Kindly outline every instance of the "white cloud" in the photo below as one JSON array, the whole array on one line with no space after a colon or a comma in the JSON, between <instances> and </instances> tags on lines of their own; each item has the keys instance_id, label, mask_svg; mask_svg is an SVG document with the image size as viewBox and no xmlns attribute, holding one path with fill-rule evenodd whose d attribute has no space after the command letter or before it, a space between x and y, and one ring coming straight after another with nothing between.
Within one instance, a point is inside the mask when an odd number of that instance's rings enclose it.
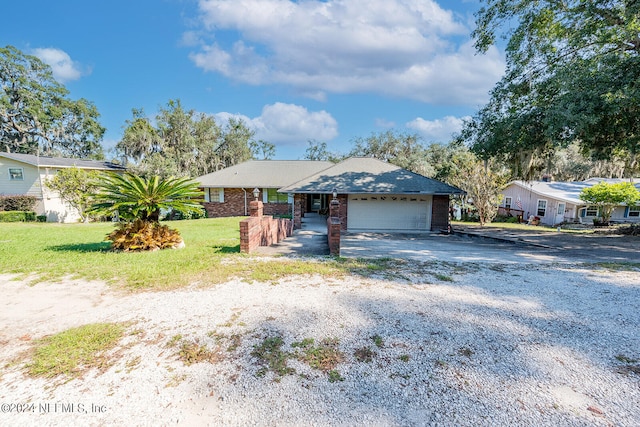
<instances>
[{"instance_id":1,"label":"white cloud","mask_svg":"<svg viewBox=\"0 0 640 427\"><path fill-rule=\"evenodd\" d=\"M326 141L335 138L338 134L337 122L330 114L325 111L310 112L304 107L298 105L279 103L264 106L260 116L253 118L243 115L224 112L214 114L216 121L224 125L231 117L241 119L252 129L256 132L255 140L264 140L278 145L301 146L306 146L308 140L313 139Z\"/></svg>"},{"instance_id":2,"label":"white cloud","mask_svg":"<svg viewBox=\"0 0 640 427\"><path fill-rule=\"evenodd\" d=\"M396 126L395 122L380 118L376 118L375 123L376 127L380 128L389 129L393 128Z\"/></svg>"},{"instance_id":3,"label":"white cloud","mask_svg":"<svg viewBox=\"0 0 640 427\"><path fill-rule=\"evenodd\" d=\"M249 84L283 84L293 87L302 94L310 94L316 99L324 99L326 93L356 93L371 92L429 102L461 103L475 106L486 101L488 91L504 72L504 60L495 48L485 55L476 55L467 36L471 31L465 24L455 19L453 12L443 9L434 0L311 0L300 2L285 0L200 0L202 28L217 40L213 45L200 41L200 48L190 54L190 58L198 67ZM225 40L231 34L238 34L235 40Z\"/></svg>"},{"instance_id":4,"label":"white cloud","mask_svg":"<svg viewBox=\"0 0 640 427\"><path fill-rule=\"evenodd\" d=\"M83 71L81 65L77 62L73 61L69 55L63 50L55 48L37 48L32 51L33 55L37 57L52 68L53 75L56 80L62 83L79 79L87 71Z\"/></svg>"},{"instance_id":5,"label":"white cloud","mask_svg":"<svg viewBox=\"0 0 640 427\"><path fill-rule=\"evenodd\" d=\"M460 118L451 116L445 116L445 118L433 120L426 120L422 118L417 118L406 124L406 127L414 130L420 134L427 142L439 142L446 143L450 142L452 138L452 134L458 133L462 128L464 121L469 118L468 116Z\"/></svg>"}]
</instances>

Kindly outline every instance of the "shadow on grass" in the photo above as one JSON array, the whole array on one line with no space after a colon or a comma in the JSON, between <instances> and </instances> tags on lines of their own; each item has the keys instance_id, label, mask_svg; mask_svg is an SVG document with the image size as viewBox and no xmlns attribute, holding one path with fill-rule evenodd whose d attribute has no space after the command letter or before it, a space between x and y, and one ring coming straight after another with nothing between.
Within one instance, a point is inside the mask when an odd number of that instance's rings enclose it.
<instances>
[{"instance_id":1,"label":"shadow on grass","mask_svg":"<svg viewBox=\"0 0 640 427\"><path fill-rule=\"evenodd\" d=\"M67 244L61 245L49 246L47 250L62 252L85 252L83 253L92 252L109 252L111 249L111 242L95 242L93 243Z\"/></svg>"},{"instance_id":2,"label":"shadow on grass","mask_svg":"<svg viewBox=\"0 0 640 427\"><path fill-rule=\"evenodd\" d=\"M240 253L240 245L238 244L239 245L229 246L215 246L211 247L213 248L215 252L223 254Z\"/></svg>"}]
</instances>

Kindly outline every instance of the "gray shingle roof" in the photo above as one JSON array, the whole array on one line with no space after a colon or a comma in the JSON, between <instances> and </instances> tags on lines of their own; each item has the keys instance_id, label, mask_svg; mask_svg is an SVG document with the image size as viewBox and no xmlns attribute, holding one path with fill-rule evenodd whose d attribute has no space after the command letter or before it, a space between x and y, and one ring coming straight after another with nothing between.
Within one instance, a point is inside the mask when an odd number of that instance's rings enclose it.
<instances>
[{"instance_id":1,"label":"gray shingle roof","mask_svg":"<svg viewBox=\"0 0 640 427\"><path fill-rule=\"evenodd\" d=\"M548 197L563 201L577 205L587 204L578 197L583 189L591 187L600 182L612 183L629 182L629 179L615 179L591 178L585 181L565 182L550 181L552 182L538 181L530 181L528 182L517 180L510 183L532 192L541 196ZM640 184L636 178L635 186L640 190Z\"/></svg>"},{"instance_id":2,"label":"gray shingle roof","mask_svg":"<svg viewBox=\"0 0 640 427\"><path fill-rule=\"evenodd\" d=\"M8 153L0 152L0 157L10 159L35 166L45 167L66 168L76 167L80 169L107 170L119 171L125 169L123 166L108 162L103 161L85 160L70 158L39 156L34 155L17 153Z\"/></svg>"},{"instance_id":3,"label":"gray shingle roof","mask_svg":"<svg viewBox=\"0 0 640 427\"><path fill-rule=\"evenodd\" d=\"M353 157L322 171L309 176L299 181L279 189L280 192L295 193L331 193L334 188L341 194L435 194L439 195L464 194L462 190L444 183L409 171L399 167L373 158Z\"/></svg>"},{"instance_id":4,"label":"gray shingle roof","mask_svg":"<svg viewBox=\"0 0 640 427\"><path fill-rule=\"evenodd\" d=\"M254 160L239 164L196 178L199 183L204 187L239 188L279 188L297 181L330 167L334 164L326 161L292 160Z\"/></svg>"}]
</instances>

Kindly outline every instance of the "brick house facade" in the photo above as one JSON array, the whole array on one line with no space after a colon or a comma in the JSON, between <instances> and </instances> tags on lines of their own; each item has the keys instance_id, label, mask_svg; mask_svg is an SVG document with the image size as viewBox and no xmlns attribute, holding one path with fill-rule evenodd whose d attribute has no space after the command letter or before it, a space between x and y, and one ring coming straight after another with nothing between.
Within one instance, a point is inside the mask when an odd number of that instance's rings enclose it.
<instances>
[{"instance_id":1,"label":"brick house facade","mask_svg":"<svg viewBox=\"0 0 640 427\"><path fill-rule=\"evenodd\" d=\"M213 202L210 197L208 202L206 197L203 205L207 213L207 217L211 218L237 216L249 216L249 203L254 200L253 192L242 188L225 188L221 190L223 194L222 201L217 200ZM263 203L263 211L264 215L281 216L291 215L291 205L287 203ZM259 191L259 200L263 199L263 191Z\"/></svg>"},{"instance_id":2,"label":"brick house facade","mask_svg":"<svg viewBox=\"0 0 640 427\"><path fill-rule=\"evenodd\" d=\"M373 158L350 158L338 164L308 161L251 161L200 177L198 180L205 191L205 207L208 217L249 216L249 204L256 199L253 194L254 189L259 190L258 199L262 204L265 216L292 216L294 229L300 228L305 213L312 211L326 215L335 190L339 204L340 230L431 231L447 230L449 223L449 200L451 195L464 193L459 189Z\"/></svg>"}]
</instances>

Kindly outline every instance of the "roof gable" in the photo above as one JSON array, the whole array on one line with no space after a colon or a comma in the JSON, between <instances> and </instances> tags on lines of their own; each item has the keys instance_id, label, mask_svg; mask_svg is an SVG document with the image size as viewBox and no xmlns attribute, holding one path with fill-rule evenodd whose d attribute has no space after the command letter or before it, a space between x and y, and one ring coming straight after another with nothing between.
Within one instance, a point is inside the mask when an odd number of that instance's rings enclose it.
<instances>
[{"instance_id":1,"label":"roof gable","mask_svg":"<svg viewBox=\"0 0 640 427\"><path fill-rule=\"evenodd\" d=\"M411 172L400 167L374 158L352 157L327 169L309 176L293 184L280 188L279 192L302 193L331 193L334 188L341 194L440 194L444 195L455 194L464 194L462 190L439 181Z\"/></svg>"},{"instance_id":2,"label":"roof gable","mask_svg":"<svg viewBox=\"0 0 640 427\"><path fill-rule=\"evenodd\" d=\"M71 158L40 156L18 153L8 153L0 152L0 156L9 159L34 166L39 167L64 168L70 168L75 167L81 169L104 170L110 170L117 171L127 169L123 166L119 165L110 162L90 160L84 160Z\"/></svg>"}]
</instances>

